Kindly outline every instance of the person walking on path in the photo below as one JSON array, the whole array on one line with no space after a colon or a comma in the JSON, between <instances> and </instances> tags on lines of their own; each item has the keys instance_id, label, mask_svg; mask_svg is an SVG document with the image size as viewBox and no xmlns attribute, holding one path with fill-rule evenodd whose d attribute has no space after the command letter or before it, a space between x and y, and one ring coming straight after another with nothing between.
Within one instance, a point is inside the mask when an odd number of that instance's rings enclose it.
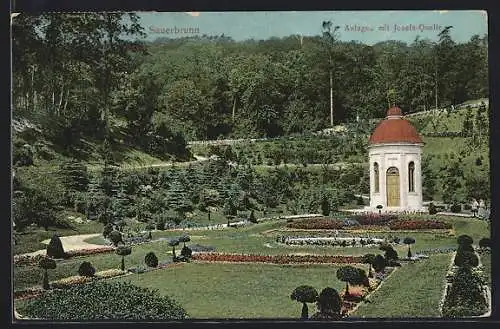
<instances>
[{"instance_id":1,"label":"person walking on path","mask_svg":"<svg viewBox=\"0 0 500 329\"><path fill-rule=\"evenodd\" d=\"M471 209L473 214L473 217L476 217L477 216L478 208L479 204L475 198L474 198L471 205Z\"/></svg>"}]
</instances>

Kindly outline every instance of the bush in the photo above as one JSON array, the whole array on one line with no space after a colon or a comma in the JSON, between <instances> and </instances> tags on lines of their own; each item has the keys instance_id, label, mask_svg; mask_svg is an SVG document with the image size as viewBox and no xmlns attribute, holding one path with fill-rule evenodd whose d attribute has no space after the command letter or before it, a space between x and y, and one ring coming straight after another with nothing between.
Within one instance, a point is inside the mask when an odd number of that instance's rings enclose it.
<instances>
[{"instance_id":1,"label":"bush","mask_svg":"<svg viewBox=\"0 0 500 329\"><path fill-rule=\"evenodd\" d=\"M253 223L257 223L257 219L254 213L254 210L252 210L249 217L249 221Z\"/></svg>"},{"instance_id":2,"label":"bush","mask_svg":"<svg viewBox=\"0 0 500 329\"><path fill-rule=\"evenodd\" d=\"M471 246L473 244L473 240L470 236L466 235L461 235L457 238L457 242L459 246Z\"/></svg>"},{"instance_id":3,"label":"bush","mask_svg":"<svg viewBox=\"0 0 500 329\"><path fill-rule=\"evenodd\" d=\"M84 261L80 266L78 270L78 274L81 276L89 277L93 277L95 273L95 269L90 262Z\"/></svg>"},{"instance_id":4,"label":"bush","mask_svg":"<svg viewBox=\"0 0 500 329\"><path fill-rule=\"evenodd\" d=\"M158 265L158 259L154 252L150 252L146 254L145 258L145 262L147 266L152 267L157 267Z\"/></svg>"},{"instance_id":5,"label":"bush","mask_svg":"<svg viewBox=\"0 0 500 329\"><path fill-rule=\"evenodd\" d=\"M383 271L385 267L386 261L382 255L376 255L373 261L373 263L372 265L375 271L377 272L381 272Z\"/></svg>"},{"instance_id":6,"label":"bush","mask_svg":"<svg viewBox=\"0 0 500 329\"><path fill-rule=\"evenodd\" d=\"M467 251L463 251L461 252L457 252L456 257L455 255L454 263L456 266L463 267L476 267L479 265L479 261L478 256L473 252Z\"/></svg>"},{"instance_id":7,"label":"bush","mask_svg":"<svg viewBox=\"0 0 500 329\"><path fill-rule=\"evenodd\" d=\"M103 236L104 238L108 238L109 234L113 231L113 224L109 223L107 223L104 227L103 232Z\"/></svg>"},{"instance_id":8,"label":"bush","mask_svg":"<svg viewBox=\"0 0 500 329\"><path fill-rule=\"evenodd\" d=\"M430 203L428 207L429 214L432 215L436 214L438 212L434 204L432 203Z\"/></svg>"},{"instance_id":9,"label":"bush","mask_svg":"<svg viewBox=\"0 0 500 329\"><path fill-rule=\"evenodd\" d=\"M391 247L390 249L386 250L384 255L386 262L386 266L395 266L396 264L396 262L399 258L396 250L395 250Z\"/></svg>"},{"instance_id":10,"label":"bush","mask_svg":"<svg viewBox=\"0 0 500 329\"><path fill-rule=\"evenodd\" d=\"M12 150L12 161L15 166L28 166L33 165L33 152L31 151L31 147L27 144L22 144L22 140L19 140L19 143L14 143Z\"/></svg>"},{"instance_id":11,"label":"bush","mask_svg":"<svg viewBox=\"0 0 500 329\"><path fill-rule=\"evenodd\" d=\"M156 223L156 229L159 230L165 230L166 219L164 218L159 218Z\"/></svg>"},{"instance_id":12,"label":"bush","mask_svg":"<svg viewBox=\"0 0 500 329\"><path fill-rule=\"evenodd\" d=\"M65 320L69 321L78 320L82 321L97 320L169 320L186 318L187 314L183 308L171 297L159 295L158 291L138 287L128 283L115 282L111 283L97 281L88 284L72 286L66 290L56 290L42 296L28 303L20 312L31 318L47 320ZM106 301L105 308L101 302L94 301ZM88 300L91 295L93 300Z\"/></svg>"},{"instance_id":13,"label":"bush","mask_svg":"<svg viewBox=\"0 0 500 329\"><path fill-rule=\"evenodd\" d=\"M53 258L60 259L65 258L66 255L61 241L58 235L54 234L49 243L46 250L47 256Z\"/></svg>"},{"instance_id":14,"label":"bush","mask_svg":"<svg viewBox=\"0 0 500 329\"><path fill-rule=\"evenodd\" d=\"M456 203L452 205L451 204L450 211L454 213L458 213L462 210L461 205L461 204Z\"/></svg>"},{"instance_id":15,"label":"bush","mask_svg":"<svg viewBox=\"0 0 500 329\"><path fill-rule=\"evenodd\" d=\"M491 239L489 238L484 238L480 239L479 243L479 247L484 248L491 248Z\"/></svg>"},{"instance_id":16,"label":"bush","mask_svg":"<svg viewBox=\"0 0 500 329\"><path fill-rule=\"evenodd\" d=\"M108 239L112 242L114 246L117 246L119 242L124 243L122 238L122 234L118 231L114 230L115 231L110 232L108 236Z\"/></svg>"},{"instance_id":17,"label":"bush","mask_svg":"<svg viewBox=\"0 0 500 329\"><path fill-rule=\"evenodd\" d=\"M471 271L470 268L459 268L459 269L454 276L451 287L447 289L446 295L443 306L443 316L448 317L454 317L475 316L484 314L489 307L482 290L483 280L476 274Z\"/></svg>"},{"instance_id":18,"label":"bush","mask_svg":"<svg viewBox=\"0 0 500 329\"><path fill-rule=\"evenodd\" d=\"M188 259L191 258L192 254L192 250L189 247L185 246L181 249L181 255Z\"/></svg>"},{"instance_id":19,"label":"bush","mask_svg":"<svg viewBox=\"0 0 500 329\"><path fill-rule=\"evenodd\" d=\"M318 312L311 317L314 319L324 319L339 320L341 317L340 313L341 309L342 303L339 293L333 288L327 287L322 290L317 300L317 304Z\"/></svg>"}]
</instances>

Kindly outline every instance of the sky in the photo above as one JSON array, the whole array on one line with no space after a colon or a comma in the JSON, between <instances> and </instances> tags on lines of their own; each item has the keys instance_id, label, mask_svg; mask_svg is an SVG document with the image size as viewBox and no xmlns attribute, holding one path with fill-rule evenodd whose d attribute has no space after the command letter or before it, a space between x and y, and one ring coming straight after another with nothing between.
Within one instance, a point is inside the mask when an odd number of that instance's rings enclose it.
<instances>
[{"instance_id":1,"label":"sky","mask_svg":"<svg viewBox=\"0 0 500 329\"><path fill-rule=\"evenodd\" d=\"M386 40L398 40L411 43L417 35L435 41L440 30L447 26L453 26L450 35L457 42L466 42L475 34L482 36L488 33L487 16L486 11L473 10L428 10L426 11L318 11L216 12L138 12L142 24L148 36L146 40L151 41L159 37L176 37L202 35L222 35L229 36L237 41L249 39L267 39L271 37L283 37L291 35L300 35L307 36L320 35L322 30L321 25L323 21L332 21L334 26L339 26L338 37L343 41L355 40L369 45Z\"/></svg>"}]
</instances>

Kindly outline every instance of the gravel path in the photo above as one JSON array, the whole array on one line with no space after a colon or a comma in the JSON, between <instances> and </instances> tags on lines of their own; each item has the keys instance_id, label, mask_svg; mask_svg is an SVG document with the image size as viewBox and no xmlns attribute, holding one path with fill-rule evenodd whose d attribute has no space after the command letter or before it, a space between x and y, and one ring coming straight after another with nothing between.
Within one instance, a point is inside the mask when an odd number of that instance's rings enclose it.
<instances>
[{"instance_id":1,"label":"gravel path","mask_svg":"<svg viewBox=\"0 0 500 329\"><path fill-rule=\"evenodd\" d=\"M65 251L87 249L95 249L102 248L102 245L92 244L85 242L84 240L102 235L99 233L93 233L95 234L90 234L76 235L60 237L63 247ZM23 254L23 256L34 256L39 254L44 255L46 254L46 250L39 250L34 252ZM41 242L41 243L46 244L50 243L50 239L48 239Z\"/></svg>"}]
</instances>

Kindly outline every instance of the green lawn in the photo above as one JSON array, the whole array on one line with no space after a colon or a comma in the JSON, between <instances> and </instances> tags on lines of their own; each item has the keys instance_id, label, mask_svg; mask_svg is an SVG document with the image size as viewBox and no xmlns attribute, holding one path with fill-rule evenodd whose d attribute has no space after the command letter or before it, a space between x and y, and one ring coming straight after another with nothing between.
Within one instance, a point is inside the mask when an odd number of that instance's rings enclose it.
<instances>
[{"instance_id":1,"label":"green lawn","mask_svg":"<svg viewBox=\"0 0 500 329\"><path fill-rule=\"evenodd\" d=\"M398 270L375 292L369 298L372 303L363 303L353 315L356 317L377 318L384 317L390 318L413 317L440 317L439 304L445 285L445 276L451 260L451 254L440 254L432 256L428 259L413 263L409 263Z\"/></svg>"},{"instance_id":2,"label":"green lawn","mask_svg":"<svg viewBox=\"0 0 500 329\"><path fill-rule=\"evenodd\" d=\"M275 235L284 234L276 230L284 226L287 221L279 220L250 225L246 227L221 230L201 230L187 231L191 238L189 244L198 244L215 247L217 252L278 255L283 254L296 254L305 253L309 254L346 255L360 255L368 253L381 254L377 247L345 247L319 246L288 246L276 243ZM49 273L50 277L53 280L75 274L80 264L85 260L90 261L98 271L119 267L120 259L116 254L109 253L65 260L58 263L57 268ZM402 238L409 235L415 238L416 242L412 247L413 251L442 247L456 247L456 237L429 233L413 233L389 232L388 234L396 235ZM144 265L144 256L151 251L155 252L160 261L171 257L171 250L166 241L157 241L132 247L132 255L126 257L126 267ZM478 242L479 237L489 236L486 222L473 219L446 218L457 227L457 234L470 234ZM40 284L39 271L38 267L15 267L14 272L14 286L16 290ZM181 235L182 231L173 232L165 231L156 231L152 233L153 239L162 237L173 237ZM394 247L401 258L407 254L407 245L401 245ZM102 241L100 236L89 241L94 243ZM378 233L373 236L384 236ZM181 247L176 249L179 253Z\"/></svg>"},{"instance_id":3,"label":"green lawn","mask_svg":"<svg viewBox=\"0 0 500 329\"><path fill-rule=\"evenodd\" d=\"M118 280L127 281L139 286L158 289L161 294L172 296L185 308L191 318L299 318L301 310L301 304L291 300L290 295L295 287L305 284L313 286L319 292L326 287L333 287L339 291L344 287L344 283L335 278L337 267L331 265L299 266L274 265L270 264L203 264L189 263L179 267L174 267L126 277ZM309 312L311 316L315 311L315 304L309 304Z\"/></svg>"},{"instance_id":4,"label":"green lawn","mask_svg":"<svg viewBox=\"0 0 500 329\"><path fill-rule=\"evenodd\" d=\"M301 284L310 284L320 290L328 285L340 290L344 284L335 278L336 267L331 265L303 266L284 266L268 264L224 264L190 263L182 266L140 274L136 274L123 278L139 285L157 288L163 293L175 296L193 317L297 317L300 313L300 305L288 299L293 288ZM363 304L354 316L375 317L398 317L439 316L437 304L442 293L444 278L450 259L450 255L433 255L429 260L403 266L373 295L371 304ZM192 240L187 244L198 244L215 247L217 252L256 254L300 254L357 255L369 253L383 253L375 247L370 248L313 246L286 246L275 242L276 235L283 235L280 229L286 224L286 220L275 220L243 227L223 230L200 230L188 231ZM487 223L475 219L438 217L455 225L456 236L432 233L409 233L397 232L375 233L370 236L396 235L402 238L409 235L417 239L412 248L414 252L425 249L456 246L456 237L461 234L470 234L476 243L481 237L489 236ZM50 281L78 274L77 269L83 261L89 261L99 271L120 267L120 257L112 253L63 260L57 263L57 269L48 271ZM171 258L171 248L165 239L132 247L132 254L125 258L125 267L144 266L144 256L153 250L161 262ZM14 290L41 285L41 270L36 266L14 267ZM155 231L152 238L180 236L183 232ZM405 257L407 250L407 245L395 246L400 257ZM488 257L483 256L482 261L488 274L491 265ZM180 252L181 246L175 249ZM311 304L311 314L314 308Z\"/></svg>"}]
</instances>

